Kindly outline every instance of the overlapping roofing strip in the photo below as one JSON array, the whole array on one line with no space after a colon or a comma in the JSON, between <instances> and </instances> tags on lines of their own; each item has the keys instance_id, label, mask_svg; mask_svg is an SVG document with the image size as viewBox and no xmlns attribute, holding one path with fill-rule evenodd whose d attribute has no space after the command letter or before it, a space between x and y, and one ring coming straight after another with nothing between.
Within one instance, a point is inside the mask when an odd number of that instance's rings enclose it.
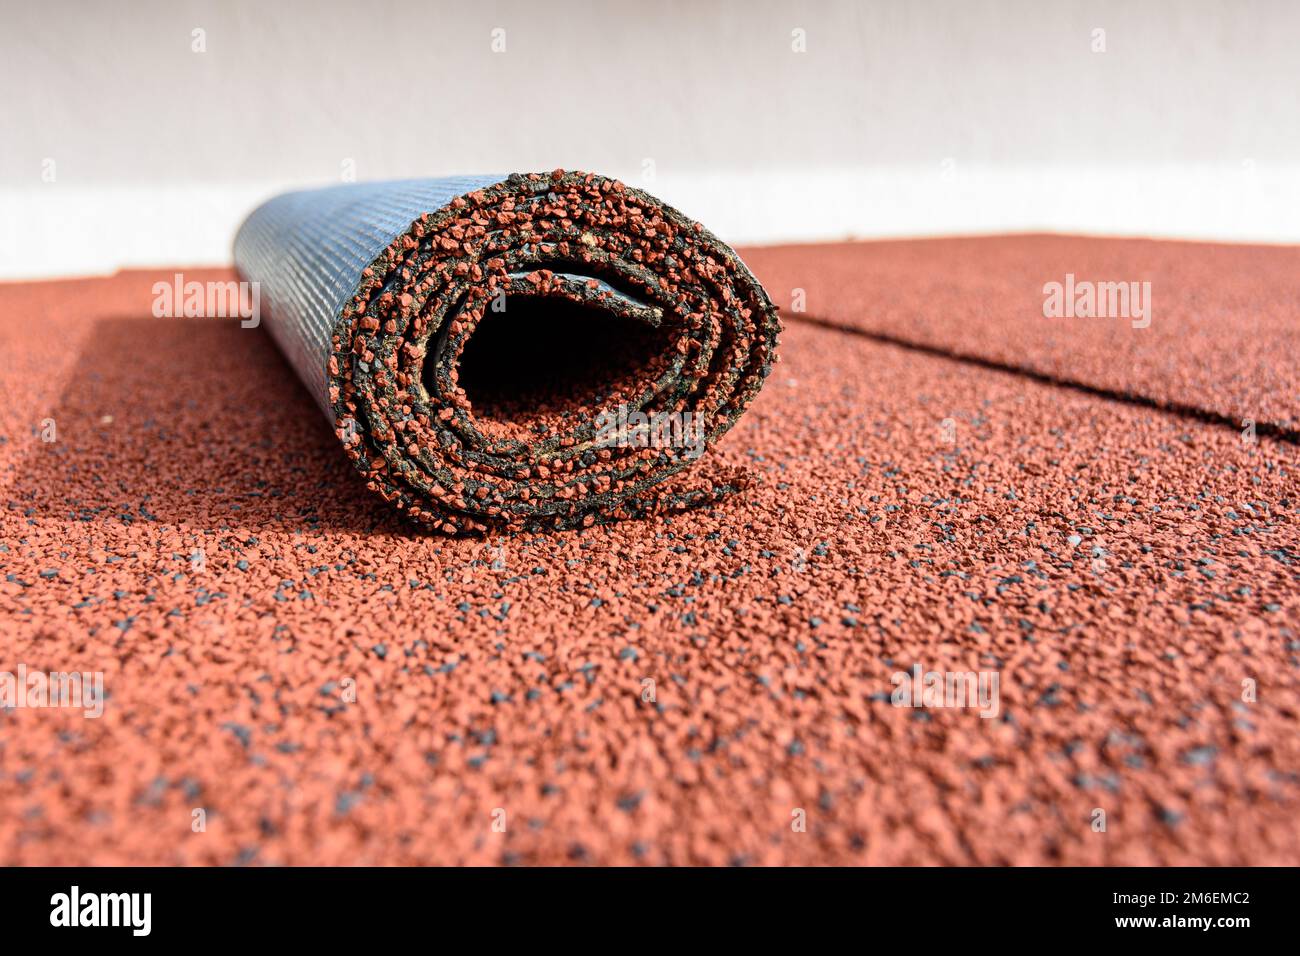
<instances>
[{"instance_id":1,"label":"overlapping roofing strip","mask_svg":"<svg viewBox=\"0 0 1300 956\"><path fill-rule=\"evenodd\" d=\"M915 240L747 249L743 255L788 317L808 319L962 359L1032 374L1045 381L1155 405L1251 433L1300 440L1300 320L1300 249L1284 247L1052 236L1006 236Z\"/></svg>"}]
</instances>

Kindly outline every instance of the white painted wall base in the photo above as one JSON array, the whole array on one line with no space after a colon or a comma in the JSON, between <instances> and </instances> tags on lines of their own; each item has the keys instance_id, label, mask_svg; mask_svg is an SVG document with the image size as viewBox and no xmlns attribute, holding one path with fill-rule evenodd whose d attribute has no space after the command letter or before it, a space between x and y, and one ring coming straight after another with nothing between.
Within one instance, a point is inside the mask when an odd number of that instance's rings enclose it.
<instances>
[{"instance_id":1,"label":"white painted wall base","mask_svg":"<svg viewBox=\"0 0 1300 956\"><path fill-rule=\"evenodd\" d=\"M1272 243L1300 243L1300 166L1266 167L1245 163L1238 167L1178 166L1163 168L1108 167L992 169L937 162L929 169L911 167L739 173L660 173L653 182L645 182L634 169L621 178L644 187L737 245L870 238L1018 232L1053 232ZM228 185L82 186L59 182L22 187L0 187L0 277L8 279L110 273L121 267L227 265L236 227L254 206L279 191L315 183L255 183Z\"/></svg>"}]
</instances>

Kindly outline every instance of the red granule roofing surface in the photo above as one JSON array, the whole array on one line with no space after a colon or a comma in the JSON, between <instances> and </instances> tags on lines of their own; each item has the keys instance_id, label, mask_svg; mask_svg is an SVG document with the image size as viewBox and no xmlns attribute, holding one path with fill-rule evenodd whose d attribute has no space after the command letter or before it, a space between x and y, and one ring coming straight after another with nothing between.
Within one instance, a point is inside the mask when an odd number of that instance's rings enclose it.
<instances>
[{"instance_id":1,"label":"red granule roofing surface","mask_svg":"<svg viewBox=\"0 0 1300 956\"><path fill-rule=\"evenodd\" d=\"M1300 377L1293 359L1300 351L1300 248L1029 235L986 238L956 238L753 249L744 257L780 308L790 308L794 289L803 289L806 314L824 321L1093 388L1231 420L1240 429L1243 418L1295 434L1300 428ZM1146 318L1044 318L1045 283L1066 283L1067 274L1077 283L1150 282L1149 327L1137 328Z\"/></svg>"},{"instance_id":2,"label":"red granule roofing surface","mask_svg":"<svg viewBox=\"0 0 1300 956\"><path fill-rule=\"evenodd\" d=\"M98 720L64 708L0 711L0 861L9 864L737 863L1292 864L1300 862L1300 713L1296 445L1284 435L1245 443L1236 428L1142 403L1163 400L1271 421L1295 420L1295 350L1257 340L1257 328L1294 342L1298 320L1277 286L1294 251L1019 237L744 252L778 303L803 286L809 317L917 340L917 350L786 316L780 366L713 457L752 473L753 487L707 510L566 532L471 540L421 533L364 488L317 407L263 332L229 320L151 318L153 274L0 286L0 524L0 670L103 670L109 698ZM1071 270L1082 278L1140 278L1147 271L1172 278L1155 285L1153 326L1106 338L1041 316L1041 284ZM891 706L892 675L918 662L926 670L1000 670L1000 714ZM935 354L945 348L1043 372L1037 378ZM1071 382L1138 393L1131 402L1044 380L1065 369ZM1107 832L1093 832L1094 809L1106 810ZM1257 681L1257 701L1242 701L1245 679ZM194 809L206 811L206 831L191 830ZM50 417L58 440L40 440Z\"/></svg>"}]
</instances>

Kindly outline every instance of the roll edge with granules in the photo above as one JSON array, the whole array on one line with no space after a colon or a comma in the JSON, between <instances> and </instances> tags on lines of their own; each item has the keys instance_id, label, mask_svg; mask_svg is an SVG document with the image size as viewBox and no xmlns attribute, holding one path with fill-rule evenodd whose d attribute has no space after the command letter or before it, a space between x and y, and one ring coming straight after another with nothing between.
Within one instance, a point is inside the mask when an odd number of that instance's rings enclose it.
<instances>
[{"instance_id":1,"label":"roll edge with granules","mask_svg":"<svg viewBox=\"0 0 1300 956\"><path fill-rule=\"evenodd\" d=\"M642 191L593 173L557 172L356 184L284 194L261 205L243 222L234 244L235 264L246 281L259 283L263 322L324 411L368 486L417 521L448 533L556 529L689 507L744 488L745 472L719 466L679 475L732 426L760 389L775 359L780 323L771 300L734 251L702 226Z\"/></svg>"}]
</instances>

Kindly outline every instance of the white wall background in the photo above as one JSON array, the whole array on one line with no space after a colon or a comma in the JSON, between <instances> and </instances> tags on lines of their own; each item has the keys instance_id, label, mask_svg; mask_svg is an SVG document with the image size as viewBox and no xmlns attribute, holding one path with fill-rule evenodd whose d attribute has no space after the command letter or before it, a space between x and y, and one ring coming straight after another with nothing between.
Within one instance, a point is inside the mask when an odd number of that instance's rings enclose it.
<instances>
[{"instance_id":1,"label":"white wall background","mask_svg":"<svg viewBox=\"0 0 1300 956\"><path fill-rule=\"evenodd\" d=\"M597 170L646 187L736 243L1007 231L1057 231L1262 241L1300 241L1300 4L1276 0L1082 2L1078 0L729 0L725 2L342 2L0 2L0 277L106 272L123 265L225 264L237 223L257 202L281 189L339 181L348 163L359 179L569 167ZM794 29L806 31L806 53L791 49ZM505 30L505 53L491 49L495 28ZM1105 30L1105 52L1093 52L1096 29ZM195 53L195 29L202 29L206 50Z\"/></svg>"}]
</instances>

